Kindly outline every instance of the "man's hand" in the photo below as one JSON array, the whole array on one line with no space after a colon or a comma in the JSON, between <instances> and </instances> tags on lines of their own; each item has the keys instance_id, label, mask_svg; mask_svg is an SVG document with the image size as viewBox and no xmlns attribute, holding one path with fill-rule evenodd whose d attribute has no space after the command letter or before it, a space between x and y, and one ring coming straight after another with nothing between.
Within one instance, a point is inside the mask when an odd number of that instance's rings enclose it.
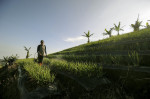
<instances>
[{"instance_id":1,"label":"man's hand","mask_svg":"<svg viewBox=\"0 0 150 99\"><path fill-rule=\"evenodd\" d=\"M40 56L43 56L41 55L43 54L39 53Z\"/></svg>"},{"instance_id":2,"label":"man's hand","mask_svg":"<svg viewBox=\"0 0 150 99\"><path fill-rule=\"evenodd\" d=\"M41 57L42 54L39 52L38 53Z\"/></svg>"}]
</instances>

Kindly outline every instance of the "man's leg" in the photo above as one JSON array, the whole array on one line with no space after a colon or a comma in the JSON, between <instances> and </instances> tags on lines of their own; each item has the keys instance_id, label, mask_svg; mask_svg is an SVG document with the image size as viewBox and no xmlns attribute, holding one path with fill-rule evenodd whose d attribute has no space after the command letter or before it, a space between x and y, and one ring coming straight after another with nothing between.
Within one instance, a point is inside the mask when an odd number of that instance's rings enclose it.
<instances>
[{"instance_id":1,"label":"man's leg","mask_svg":"<svg viewBox=\"0 0 150 99\"><path fill-rule=\"evenodd\" d=\"M41 66L42 66L42 63L38 64Z\"/></svg>"},{"instance_id":2,"label":"man's leg","mask_svg":"<svg viewBox=\"0 0 150 99\"><path fill-rule=\"evenodd\" d=\"M41 56L41 65L42 67L43 59L44 56Z\"/></svg>"},{"instance_id":3,"label":"man's leg","mask_svg":"<svg viewBox=\"0 0 150 99\"><path fill-rule=\"evenodd\" d=\"M41 67L42 64L42 59L41 55L38 55L38 62Z\"/></svg>"}]
</instances>

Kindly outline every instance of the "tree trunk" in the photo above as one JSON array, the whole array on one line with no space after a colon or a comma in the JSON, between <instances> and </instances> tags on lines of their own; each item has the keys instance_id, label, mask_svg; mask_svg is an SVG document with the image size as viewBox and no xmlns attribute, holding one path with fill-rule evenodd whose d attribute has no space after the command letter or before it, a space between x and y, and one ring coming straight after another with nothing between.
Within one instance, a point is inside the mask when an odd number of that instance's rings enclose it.
<instances>
[{"instance_id":1,"label":"tree trunk","mask_svg":"<svg viewBox=\"0 0 150 99\"><path fill-rule=\"evenodd\" d=\"M109 34L109 37L111 37L111 34Z\"/></svg>"},{"instance_id":2,"label":"tree trunk","mask_svg":"<svg viewBox=\"0 0 150 99\"><path fill-rule=\"evenodd\" d=\"M29 58L29 52L28 50L26 57L26 59Z\"/></svg>"},{"instance_id":3,"label":"tree trunk","mask_svg":"<svg viewBox=\"0 0 150 99\"><path fill-rule=\"evenodd\" d=\"M119 32L118 30L118 34L119 36Z\"/></svg>"},{"instance_id":4,"label":"tree trunk","mask_svg":"<svg viewBox=\"0 0 150 99\"><path fill-rule=\"evenodd\" d=\"M88 36L88 38L88 44L90 41Z\"/></svg>"}]
</instances>

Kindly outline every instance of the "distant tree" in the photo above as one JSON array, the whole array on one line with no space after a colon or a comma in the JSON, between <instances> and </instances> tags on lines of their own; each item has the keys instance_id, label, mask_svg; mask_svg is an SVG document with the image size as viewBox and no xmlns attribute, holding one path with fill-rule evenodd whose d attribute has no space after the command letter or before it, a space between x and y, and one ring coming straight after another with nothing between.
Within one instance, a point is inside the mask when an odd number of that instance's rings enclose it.
<instances>
[{"instance_id":1,"label":"distant tree","mask_svg":"<svg viewBox=\"0 0 150 99\"><path fill-rule=\"evenodd\" d=\"M4 62L8 65L13 65L15 61L20 57L16 54L16 56L12 56L14 55L7 57L9 56L5 57L3 55L4 60L2 61Z\"/></svg>"},{"instance_id":2,"label":"distant tree","mask_svg":"<svg viewBox=\"0 0 150 99\"><path fill-rule=\"evenodd\" d=\"M83 36L88 38L87 44L88 43L90 42L90 37L95 33L90 34L90 31L88 29L88 33L83 32L86 34L81 36Z\"/></svg>"},{"instance_id":3,"label":"distant tree","mask_svg":"<svg viewBox=\"0 0 150 99\"><path fill-rule=\"evenodd\" d=\"M146 22L146 26L144 27L149 28L150 28L150 26L148 22Z\"/></svg>"},{"instance_id":4,"label":"distant tree","mask_svg":"<svg viewBox=\"0 0 150 99\"><path fill-rule=\"evenodd\" d=\"M118 25L118 27L115 23L114 26L114 30L118 32L118 36L119 35L119 31L124 31L122 28L125 26L121 27L120 26L120 21Z\"/></svg>"},{"instance_id":5,"label":"distant tree","mask_svg":"<svg viewBox=\"0 0 150 99\"><path fill-rule=\"evenodd\" d=\"M29 51L31 48L31 46L28 50L27 47L24 46L24 47L27 52L26 59L30 57L30 56L33 54L29 55Z\"/></svg>"},{"instance_id":6,"label":"distant tree","mask_svg":"<svg viewBox=\"0 0 150 99\"><path fill-rule=\"evenodd\" d=\"M132 27L134 31L139 31L140 26L143 26L141 25L142 21L139 21L139 14L136 22L135 20L135 24L131 24L131 28Z\"/></svg>"},{"instance_id":7,"label":"distant tree","mask_svg":"<svg viewBox=\"0 0 150 99\"><path fill-rule=\"evenodd\" d=\"M106 28L105 30L107 32L102 34L104 35L109 35L110 38L112 35L112 30L115 28L110 28L109 32Z\"/></svg>"}]
</instances>

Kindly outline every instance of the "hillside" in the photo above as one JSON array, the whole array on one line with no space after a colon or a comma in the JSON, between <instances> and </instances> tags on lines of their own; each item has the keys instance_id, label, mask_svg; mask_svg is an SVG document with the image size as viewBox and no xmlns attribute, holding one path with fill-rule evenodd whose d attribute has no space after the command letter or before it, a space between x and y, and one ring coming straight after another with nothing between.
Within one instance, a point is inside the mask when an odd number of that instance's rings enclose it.
<instances>
[{"instance_id":1,"label":"hillside","mask_svg":"<svg viewBox=\"0 0 150 99\"><path fill-rule=\"evenodd\" d=\"M84 44L67 49L66 49L62 51L47 55L50 57L60 57L69 61L85 61L97 63L116 65L134 65L138 66L142 65L147 66L149 65L149 60L146 59L150 58L150 29L142 29L142 30L135 32L128 33L121 35L117 36L113 36L113 37L89 43L90 44Z\"/></svg>"},{"instance_id":2,"label":"hillside","mask_svg":"<svg viewBox=\"0 0 150 99\"><path fill-rule=\"evenodd\" d=\"M129 99L149 99L150 88L150 84L149 80L150 76L150 64L149 60L150 56L150 43L149 45L150 37L150 29L144 29L137 32L132 32L98 41L87 43L89 44L84 44L55 53L48 55L48 58L44 58L42 67L32 58L28 59L18 59L13 65L7 66L3 66L0 70L0 87L3 91L0 91L0 97L7 99L10 95L13 98L20 99L20 97L25 97L32 99L36 97L43 96L39 99L71 99L74 97L73 99ZM13 92L13 95L11 91L6 91L10 88Z\"/></svg>"}]
</instances>

